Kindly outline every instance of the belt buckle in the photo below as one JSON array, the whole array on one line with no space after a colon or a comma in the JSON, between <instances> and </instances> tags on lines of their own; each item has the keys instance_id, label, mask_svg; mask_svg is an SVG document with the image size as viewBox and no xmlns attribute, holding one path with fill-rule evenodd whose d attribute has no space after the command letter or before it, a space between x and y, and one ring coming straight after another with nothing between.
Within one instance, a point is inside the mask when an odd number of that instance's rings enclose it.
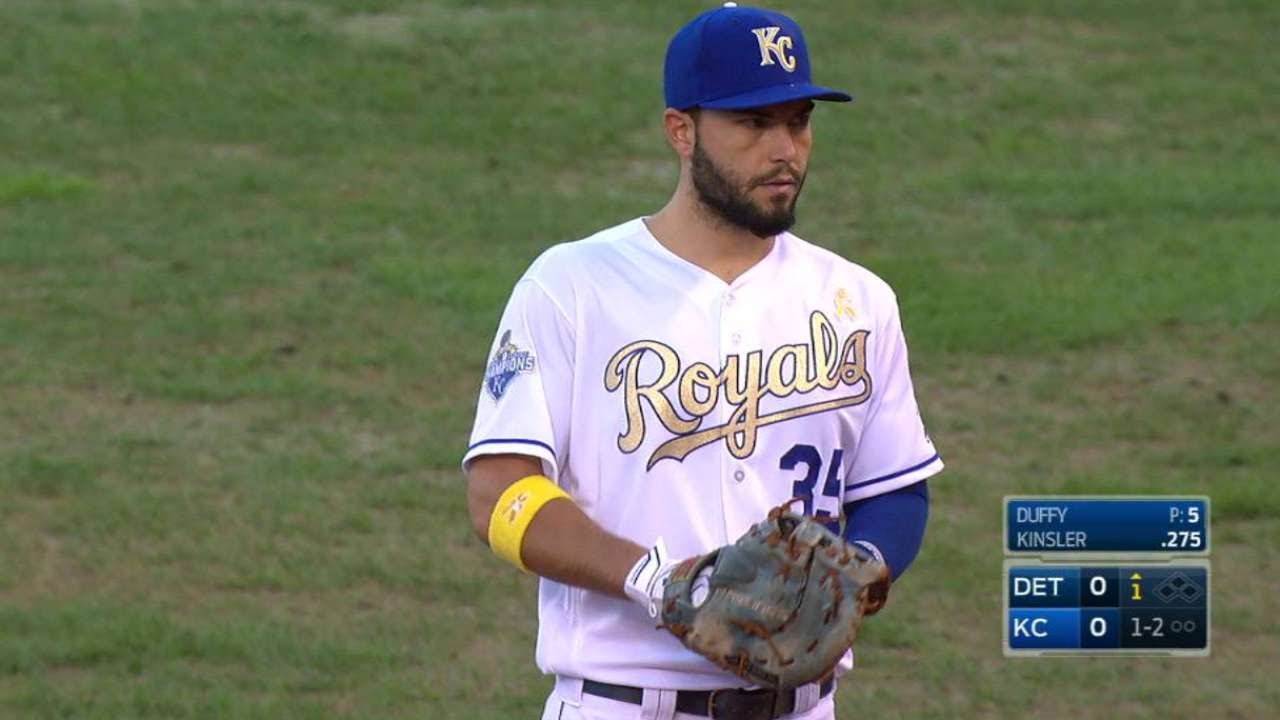
<instances>
[{"instance_id":1,"label":"belt buckle","mask_svg":"<svg viewBox=\"0 0 1280 720\"><path fill-rule=\"evenodd\" d=\"M775 717L774 711L778 698L778 691L762 688L757 690L729 689L717 689L711 691L708 700L708 716L714 720L771 720ZM724 708L717 706L723 697ZM768 702L762 702L765 698L769 698Z\"/></svg>"}]
</instances>

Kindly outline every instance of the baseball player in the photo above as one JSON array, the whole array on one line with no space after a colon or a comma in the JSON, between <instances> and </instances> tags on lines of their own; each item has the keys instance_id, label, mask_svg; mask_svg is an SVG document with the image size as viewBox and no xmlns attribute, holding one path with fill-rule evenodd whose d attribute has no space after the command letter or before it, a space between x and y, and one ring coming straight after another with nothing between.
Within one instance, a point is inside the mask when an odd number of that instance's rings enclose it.
<instances>
[{"instance_id":1,"label":"baseball player","mask_svg":"<svg viewBox=\"0 0 1280 720\"><path fill-rule=\"evenodd\" d=\"M834 718L834 679L785 690L758 689L687 648L652 619L664 576L677 561L730 544L776 506L798 496L806 514L845 519L844 537L887 564L889 578L899 577L920 550L929 500L924 480L944 467L917 410L896 297L889 286L871 272L791 233L814 139L809 120L816 101L847 102L850 95L812 84L807 46L796 22L779 13L727 3L692 20L672 38L665 59L665 138L679 159L680 178L665 208L544 252L517 283L503 314L484 377L469 449L463 460L473 527L500 557L539 577L537 665L556 679L543 718ZM849 653L834 672L837 679L854 665ZM866 612L874 613L884 601L884 590Z\"/></svg>"}]
</instances>

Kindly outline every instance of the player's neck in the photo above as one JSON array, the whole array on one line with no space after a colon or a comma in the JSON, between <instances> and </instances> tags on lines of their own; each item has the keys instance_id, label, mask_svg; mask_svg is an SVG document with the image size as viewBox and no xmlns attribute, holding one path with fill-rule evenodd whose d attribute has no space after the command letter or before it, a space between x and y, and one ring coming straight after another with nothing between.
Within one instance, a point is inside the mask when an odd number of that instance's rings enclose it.
<instances>
[{"instance_id":1,"label":"player's neck","mask_svg":"<svg viewBox=\"0 0 1280 720\"><path fill-rule=\"evenodd\" d=\"M730 283L766 257L773 248L775 237L762 238L718 218L709 209L698 206L695 200L677 195L662 209L645 220L648 229L658 242L674 254Z\"/></svg>"}]
</instances>

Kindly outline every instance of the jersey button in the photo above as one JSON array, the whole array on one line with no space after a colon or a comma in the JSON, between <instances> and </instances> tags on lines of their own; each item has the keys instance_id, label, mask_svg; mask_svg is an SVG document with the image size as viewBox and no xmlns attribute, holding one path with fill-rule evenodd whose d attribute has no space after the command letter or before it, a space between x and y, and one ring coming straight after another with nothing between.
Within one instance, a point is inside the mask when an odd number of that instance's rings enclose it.
<instances>
[{"instance_id":1,"label":"jersey button","mask_svg":"<svg viewBox=\"0 0 1280 720\"><path fill-rule=\"evenodd\" d=\"M741 334L737 333L733 333L731 336L731 341L734 346L740 344L742 338Z\"/></svg>"},{"instance_id":2,"label":"jersey button","mask_svg":"<svg viewBox=\"0 0 1280 720\"><path fill-rule=\"evenodd\" d=\"M739 469L734 472L733 476L736 482L742 482L745 478L745 474L743 470Z\"/></svg>"}]
</instances>

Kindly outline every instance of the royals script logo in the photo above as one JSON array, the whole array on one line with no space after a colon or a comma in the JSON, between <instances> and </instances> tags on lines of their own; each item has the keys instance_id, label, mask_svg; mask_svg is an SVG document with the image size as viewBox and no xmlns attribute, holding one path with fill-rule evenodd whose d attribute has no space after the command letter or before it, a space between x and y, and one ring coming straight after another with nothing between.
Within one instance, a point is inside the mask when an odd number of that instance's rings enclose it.
<instances>
[{"instance_id":1,"label":"royals script logo","mask_svg":"<svg viewBox=\"0 0 1280 720\"><path fill-rule=\"evenodd\" d=\"M618 436L618 448L625 453L634 452L643 442L648 431L645 403L666 430L676 436L658 446L647 462L648 470L666 457L681 461L696 449L723 439L732 457L744 459L754 452L760 427L867 402L872 392L872 379L866 367L866 343L870 330L856 330L841 342L832 323L821 311L811 313L808 343L781 345L765 360L761 350L727 357L719 371L700 361L684 367L674 348L653 340L635 341L618 350L607 363L604 380L608 392L621 391L627 418L625 430ZM790 408L760 415L760 402L765 397L783 398L806 395L820 388L832 392L846 386L850 394L807 404L800 402ZM723 400L730 404L730 421L714 427L702 428L704 420ZM658 378L647 384L640 383L640 366L647 355L658 359ZM678 400L674 405L668 391Z\"/></svg>"}]
</instances>

